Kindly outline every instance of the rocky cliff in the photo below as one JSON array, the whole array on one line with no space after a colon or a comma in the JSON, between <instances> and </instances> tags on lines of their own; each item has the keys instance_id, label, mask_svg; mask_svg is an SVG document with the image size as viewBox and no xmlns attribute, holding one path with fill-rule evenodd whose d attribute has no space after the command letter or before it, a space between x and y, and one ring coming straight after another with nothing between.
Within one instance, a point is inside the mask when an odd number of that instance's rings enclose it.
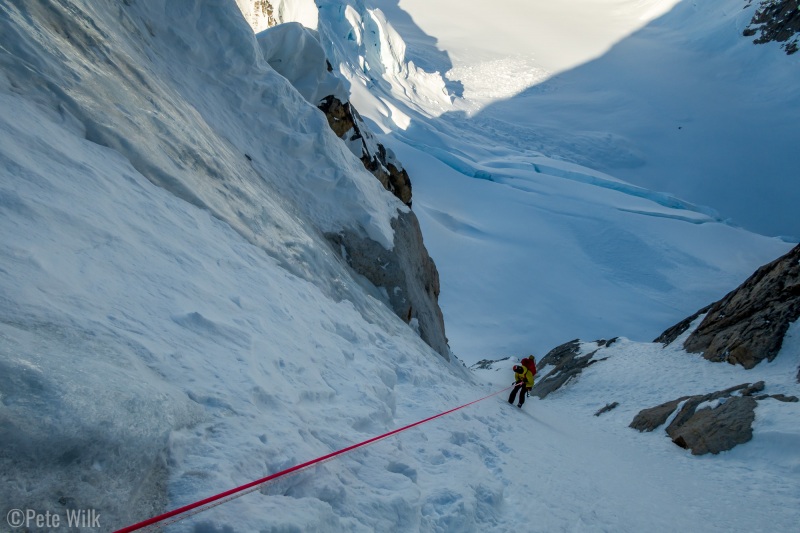
<instances>
[{"instance_id":1,"label":"rocky cliff","mask_svg":"<svg viewBox=\"0 0 800 533\"><path fill-rule=\"evenodd\" d=\"M681 347L691 353L701 353L708 361L719 362L724 361L751 369L763 360L772 361L779 354L789 327L800 318L800 244L787 254L760 268L734 291L667 330L654 341L668 345L685 338ZM755 383L746 383L721 390L682 396L639 411L631 422L630 427L647 433L663 425L667 434L675 444L689 450L696 455L721 453L752 439L756 408L763 402L799 402L796 395L762 393L769 384L759 381ZM599 352L614 343L610 341L596 341L595 346L575 340L555 348L538 362L539 369L547 369L537 382L530 394L543 398L578 379L589 366L607 359ZM599 410L597 416L617 407L618 403L614 402ZM800 384L800 367L796 380Z\"/></svg>"},{"instance_id":2,"label":"rocky cliff","mask_svg":"<svg viewBox=\"0 0 800 533\"><path fill-rule=\"evenodd\" d=\"M328 95L317 105L325 114L329 124L336 134L351 147L360 158L366 169L374 175L388 191L392 192L399 200L410 207L412 192L409 175L396 158L393 152L377 141L361 117L349 101L342 101L334 95Z\"/></svg>"},{"instance_id":3,"label":"rocky cliff","mask_svg":"<svg viewBox=\"0 0 800 533\"><path fill-rule=\"evenodd\" d=\"M334 73L326 57L317 33L297 23L284 23L260 32L257 38L263 54L268 63L294 85L304 98L323 112L331 129L382 185L407 207L411 207L411 183L408 175L392 151L379 143L348 99L346 81ZM392 224L395 231L394 247L389 251L376 241L351 231L327 233L326 236L350 267L377 287L382 288L387 296L387 302L399 317L417 328L422 339L449 361L450 352L445 333L443 316L438 301L440 288L438 271L424 244L417 216L409 209L399 209L398 216Z\"/></svg>"},{"instance_id":4,"label":"rocky cliff","mask_svg":"<svg viewBox=\"0 0 800 533\"><path fill-rule=\"evenodd\" d=\"M753 384L746 383L715 392L681 397L641 411L635 416L629 426L642 432L651 431L662 425L667 424L665 431L675 444L691 451L693 455L715 454L729 450L752 439L753 433L752 425L755 419L755 411L760 401L799 402L797 397L780 394L769 395L760 393L765 389L765 383L761 381Z\"/></svg>"},{"instance_id":5,"label":"rocky cliff","mask_svg":"<svg viewBox=\"0 0 800 533\"><path fill-rule=\"evenodd\" d=\"M720 300L666 331L654 341L669 344L685 331L696 318L705 312L705 317L696 329L684 342L685 350L694 353L700 353L707 359L713 361L724 361L752 368L764 359L772 361L779 352L790 324L800 318L800 246L797 246L784 256L760 268L740 286Z\"/></svg>"},{"instance_id":6,"label":"rocky cliff","mask_svg":"<svg viewBox=\"0 0 800 533\"><path fill-rule=\"evenodd\" d=\"M783 256L759 269L741 285L722 299L706 307L663 333L654 341L669 345L681 336L704 314L702 321L684 340L683 346L688 352L701 354L710 361L737 364L750 370L763 360L772 361L778 355L789 327L800 317L800 244ZM799 399L793 396L757 394L765 388L764 382L745 384L718 392L681 397L652 408L642 410L629 425L641 431L650 431L665 423L672 414L676 414L665 430L677 445L691 450L693 454L719 453L751 439L755 408L762 400L795 402ZM800 384L800 367L796 378Z\"/></svg>"},{"instance_id":7,"label":"rocky cliff","mask_svg":"<svg viewBox=\"0 0 800 533\"><path fill-rule=\"evenodd\" d=\"M760 3L751 22L743 32L745 36L757 36L753 43L760 44L771 42L777 42L784 43L780 46L790 55L798 51L798 33L800 33L800 3L796 0L767 0ZM751 5L753 0L747 0L747 6Z\"/></svg>"}]
</instances>

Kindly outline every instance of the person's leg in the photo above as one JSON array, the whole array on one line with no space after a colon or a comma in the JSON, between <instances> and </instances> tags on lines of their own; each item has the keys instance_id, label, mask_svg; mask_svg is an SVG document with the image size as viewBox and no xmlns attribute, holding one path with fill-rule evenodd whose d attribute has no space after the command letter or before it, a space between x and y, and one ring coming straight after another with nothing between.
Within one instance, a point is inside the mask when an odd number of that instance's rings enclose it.
<instances>
[{"instance_id":1,"label":"person's leg","mask_svg":"<svg viewBox=\"0 0 800 533\"><path fill-rule=\"evenodd\" d=\"M519 400L518 407L522 407L525 401L526 393L526 388L523 384L520 388Z\"/></svg>"},{"instance_id":2,"label":"person's leg","mask_svg":"<svg viewBox=\"0 0 800 533\"><path fill-rule=\"evenodd\" d=\"M509 397L508 402L509 403L513 404L516 394L520 387L517 384L512 390Z\"/></svg>"}]
</instances>

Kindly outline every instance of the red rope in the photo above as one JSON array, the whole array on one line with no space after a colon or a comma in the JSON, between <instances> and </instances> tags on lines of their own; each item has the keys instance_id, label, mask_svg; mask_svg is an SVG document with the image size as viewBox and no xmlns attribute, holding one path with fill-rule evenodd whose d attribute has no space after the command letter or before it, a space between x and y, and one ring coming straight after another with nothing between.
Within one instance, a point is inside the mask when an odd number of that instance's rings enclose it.
<instances>
[{"instance_id":1,"label":"red rope","mask_svg":"<svg viewBox=\"0 0 800 533\"><path fill-rule=\"evenodd\" d=\"M444 416L494 396L512 387L510 386L484 397L416 422L375 437L292 467L240 486L181 507L118 530L114 533L126 533L139 530L166 520L172 517L182 514L225 498L230 497L289 474L297 472L308 467L333 458L361 447L366 446L440 417Z\"/></svg>"}]
</instances>

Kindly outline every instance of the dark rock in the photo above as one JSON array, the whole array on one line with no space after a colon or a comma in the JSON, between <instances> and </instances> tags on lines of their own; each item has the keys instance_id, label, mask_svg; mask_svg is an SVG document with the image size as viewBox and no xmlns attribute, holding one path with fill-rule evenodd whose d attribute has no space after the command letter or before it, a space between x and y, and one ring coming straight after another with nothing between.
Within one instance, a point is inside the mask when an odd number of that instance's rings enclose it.
<instances>
[{"instance_id":1,"label":"dark rock","mask_svg":"<svg viewBox=\"0 0 800 533\"><path fill-rule=\"evenodd\" d=\"M256 13L267 18L268 23L268 27L272 27L276 26L279 22L274 15L274 9L271 3L267 0L253 0L253 6Z\"/></svg>"},{"instance_id":2,"label":"dark rock","mask_svg":"<svg viewBox=\"0 0 800 533\"><path fill-rule=\"evenodd\" d=\"M555 348L549 352L537 362L537 368L541 369L546 366L551 366L558 367L564 360L572 357L580 351L580 339L574 339Z\"/></svg>"},{"instance_id":3,"label":"dark rock","mask_svg":"<svg viewBox=\"0 0 800 533\"><path fill-rule=\"evenodd\" d=\"M691 451L693 455L714 454L729 450L739 444L745 443L752 439L752 423L755 418L755 409L757 402L754 398L734 396L715 408L706 408L694 411L690 417L677 427L672 424L666 431L676 444Z\"/></svg>"},{"instance_id":4,"label":"dark rock","mask_svg":"<svg viewBox=\"0 0 800 533\"><path fill-rule=\"evenodd\" d=\"M675 410L681 402L690 397L681 397L681 398L665 403L655 407L642 410L635 416L629 427L639 430L641 432L650 432L665 423L669 417Z\"/></svg>"},{"instance_id":5,"label":"dark rock","mask_svg":"<svg viewBox=\"0 0 800 533\"><path fill-rule=\"evenodd\" d=\"M599 416L617 407L619 404L618 402L614 402L608 404L599 410L593 415L595 416Z\"/></svg>"},{"instance_id":6,"label":"dark rock","mask_svg":"<svg viewBox=\"0 0 800 533\"><path fill-rule=\"evenodd\" d=\"M754 393L763 391L765 387L765 381L760 381L754 384L749 385L741 390L741 396L752 396ZM738 389L733 389L736 390Z\"/></svg>"},{"instance_id":7,"label":"dark rock","mask_svg":"<svg viewBox=\"0 0 800 533\"><path fill-rule=\"evenodd\" d=\"M690 450L696 455L725 451L752 439L752 423L755 417L754 411L758 400L767 396L752 397L754 393L764 390L764 381L753 384L742 384L709 394L682 397L651 408L640 411L631 422L630 427L642 431L651 431L665 423L676 409L679 409L666 429L667 433L677 445ZM713 408L698 408L702 403L721 400L720 405Z\"/></svg>"},{"instance_id":8,"label":"dark rock","mask_svg":"<svg viewBox=\"0 0 800 533\"><path fill-rule=\"evenodd\" d=\"M613 344L618 340L618 336L608 340L603 339L595 341L599 347L609 347Z\"/></svg>"},{"instance_id":9,"label":"dark rock","mask_svg":"<svg viewBox=\"0 0 800 533\"><path fill-rule=\"evenodd\" d=\"M800 6L797 0L766 0L761 2L750 24L743 32L743 36L752 36L761 33L754 41L755 45L774 41L784 43L781 47L790 55L798 50L798 33L800 33ZM752 4L751 0L749 0L747 5Z\"/></svg>"},{"instance_id":10,"label":"dark rock","mask_svg":"<svg viewBox=\"0 0 800 533\"><path fill-rule=\"evenodd\" d=\"M512 358L510 357L500 359L496 360L484 359L479 361L471 366L470 365L470 369L475 370L482 370L491 369L495 367L499 363L510 360Z\"/></svg>"},{"instance_id":11,"label":"dark rock","mask_svg":"<svg viewBox=\"0 0 800 533\"><path fill-rule=\"evenodd\" d=\"M800 400L798 397L794 396L787 396L783 394L776 394L774 395L770 395L769 397L780 401L790 403L799 402Z\"/></svg>"},{"instance_id":12,"label":"dark rock","mask_svg":"<svg viewBox=\"0 0 800 533\"><path fill-rule=\"evenodd\" d=\"M375 139L358 113L350 103L341 101L333 95L329 95L322 100L318 106L325 114L329 124L335 134L349 144L355 142L360 143L361 151L360 158L366 169L374 175L388 191L392 192L403 203L410 206L412 194L410 178L399 162L394 158L394 154Z\"/></svg>"},{"instance_id":13,"label":"dark rock","mask_svg":"<svg viewBox=\"0 0 800 533\"><path fill-rule=\"evenodd\" d=\"M739 364L749 369L765 359L772 361L780 350L785 335L791 323L800 318L800 245L782 257L760 268L739 287L708 308L706 316L698 327L684 342L684 348L691 353L702 353L705 358L712 361L726 361L733 364ZM659 339L672 337L685 321L665 332Z\"/></svg>"},{"instance_id":14,"label":"dark rock","mask_svg":"<svg viewBox=\"0 0 800 533\"><path fill-rule=\"evenodd\" d=\"M720 391L708 394L688 397L686 401L667 429L668 433L686 423L695 413L696 409L700 404L724 398L731 397L734 392L740 391L742 395L750 395L754 392L764 390L764 382L762 381L755 384L742 384Z\"/></svg>"},{"instance_id":15,"label":"dark rock","mask_svg":"<svg viewBox=\"0 0 800 533\"><path fill-rule=\"evenodd\" d=\"M445 333L443 316L438 303L440 285L438 272L424 245L418 221L413 212L407 210L391 222L395 233L395 245L392 250L387 250L380 243L351 232L325 235L336 250L344 250L343 257L352 268L376 286L385 288L392 308L397 315L407 323L417 318L420 337L447 360L451 356Z\"/></svg>"},{"instance_id":16,"label":"dark rock","mask_svg":"<svg viewBox=\"0 0 800 533\"><path fill-rule=\"evenodd\" d=\"M536 364L540 370L546 366L553 366L554 368L538 381L531 390L531 395L543 398L558 389L577 376L587 367L605 359L594 359L597 350L583 356L579 356L580 350L580 342L576 339L555 348L549 352Z\"/></svg>"},{"instance_id":17,"label":"dark rock","mask_svg":"<svg viewBox=\"0 0 800 533\"><path fill-rule=\"evenodd\" d=\"M319 103L318 107L325 115L330 127L339 138L344 138L345 134L352 130L355 130L355 123L353 114L350 108L350 102L342 102L336 97L329 95Z\"/></svg>"},{"instance_id":18,"label":"dark rock","mask_svg":"<svg viewBox=\"0 0 800 533\"><path fill-rule=\"evenodd\" d=\"M693 322L700 316L708 311L713 304L710 304L679 323L663 332L660 336L653 341L655 343L661 343L665 346L670 344L682 334L687 331Z\"/></svg>"}]
</instances>

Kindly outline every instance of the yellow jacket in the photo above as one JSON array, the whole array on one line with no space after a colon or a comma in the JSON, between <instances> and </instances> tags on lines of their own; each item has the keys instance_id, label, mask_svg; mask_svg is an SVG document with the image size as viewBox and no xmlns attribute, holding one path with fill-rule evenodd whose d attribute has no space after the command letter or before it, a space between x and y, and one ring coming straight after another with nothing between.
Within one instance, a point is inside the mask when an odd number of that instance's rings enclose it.
<instances>
[{"instance_id":1,"label":"yellow jacket","mask_svg":"<svg viewBox=\"0 0 800 533\"><path fill-rule=\"evenodd\" d=\"M531 372L525 366L519 365L523 372L519 373L515 371L515 382L524 381L527 388L532 388L534 382L534 378Z\"/></svg>"}]
</instances>

